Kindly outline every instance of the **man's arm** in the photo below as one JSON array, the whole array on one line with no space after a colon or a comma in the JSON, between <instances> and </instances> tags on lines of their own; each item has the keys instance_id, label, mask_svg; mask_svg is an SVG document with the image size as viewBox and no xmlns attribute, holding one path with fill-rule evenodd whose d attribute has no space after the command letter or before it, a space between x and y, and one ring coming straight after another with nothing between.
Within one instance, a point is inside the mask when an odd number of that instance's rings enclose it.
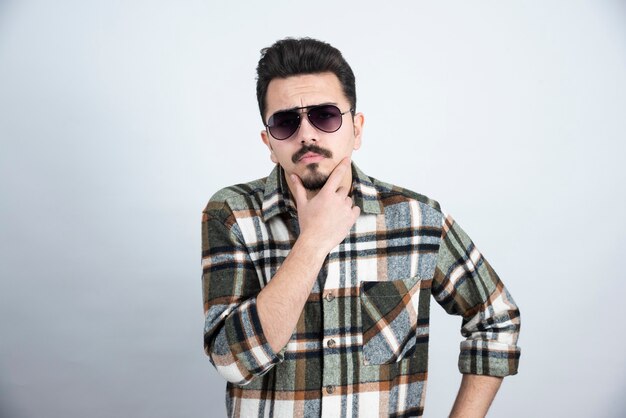
<instances>
[{"instance_id":1,"label":"man's arm","mask_svg":"<svg viewBox=\"0 0 626 418\"><path fill-rule=\"evenodd\" d=\"M350 161L346 159L334 170L325 186L314 198L307 200L305 192L297 178L291 181L297 184L294 193L298 209L300 234L293 247L276 273L262 290L255 265L251 259L241 231L231 209L224 204L222 195L211 201L204 212L202 238L203 258L203 295L205 315L205 351L220 374L228 381L242 385L265 373L282 360L279 352L289 340L326 256L347 234L361 211L353 206L346 189L334 187L340 182L335 180L348 170Z\"/></svg>"},{"instance_id":2,"label":"man's arm","mask_svg":"<svg viewBox=\"0 0 626 418\"><path fill-rule=\"evenodd\" d=\"M501 383L501 377L516 374L519 362L520 350L517 344L520 325L519 309L498 276L467 235L449 215L444 220L436 270L433 279L433 295L436 301L450 314L463 316L461 332L466 339L462 341L458 364L460 372L464 375L459 393L452 412L453 417L469 417L485 415Z\"/></svg>"},{"instance_id":3,"label":"man's arm","mask_svg":"<svg viewBox=\"0 0 626 418\"><path fill-rule=\"evenodd\" d=\"M293 194L296 201L300 230L300 234L291 251L275 275L257 296L257 306L261 323L266 339L275 352L280 351L290 339L314 283L326 257L335 246L342 242L359 215L361 209L352 206L352 200L348 195L349 191L339 185L350 166L350 160L346 157L332 172L325 185L316 196L309 200L299 178L294 175L291 179L294 186Z\"/></svg>"},{"instance_id":4,"label":"man's arm","mask_svg":"<svg viewBox=\"0 0 626 418\"><path fill-rule=\"evenodd\" d=\"M480 375L464 374L458 394L449 418L481 418L485 417L496 394L502 382L503 378L499 377L486 376Z\"/></svg>"}]
</instances>

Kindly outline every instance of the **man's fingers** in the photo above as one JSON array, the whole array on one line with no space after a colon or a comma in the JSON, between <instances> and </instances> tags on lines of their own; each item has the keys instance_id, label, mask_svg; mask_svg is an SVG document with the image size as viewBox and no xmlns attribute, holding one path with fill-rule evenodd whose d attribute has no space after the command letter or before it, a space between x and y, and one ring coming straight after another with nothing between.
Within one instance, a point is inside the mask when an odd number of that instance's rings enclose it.
<instances>
[{"instance_id":1,"label":"man's fingers","mask_svg":"<svg viewBox=\"0 0 626 418\"><path fill-rule=\"evenodd\" d=\"M350 189L342 186L340 187L338 187L335 192L338 194L342 194L345 195L346 198L350 198L349 193Z\"/></svg>"},{"instance_id":2,"label":"man's fingers","mask_svg":"<svg viewBox=\"0 0 626 418\"><path fill-rule=\"evenodd\" d=\"M295 174L291 174L290 177L294 186L292 191L296 202L296 206L300 206L307 202L306 191L299 177Z\"/></svg>"},{"instance_id":3,"label":"man's fingers","mask_svg":"<svg viewBox=\"0 0 626 418\"><path fill-rule=\"evenodd\" d=\"M328 188L334 192L336 192L343 179L345 172L349 167L350 163L350 157L345 157L333 170L326 182L324 188Z\"/></svg>"}]
</instances>

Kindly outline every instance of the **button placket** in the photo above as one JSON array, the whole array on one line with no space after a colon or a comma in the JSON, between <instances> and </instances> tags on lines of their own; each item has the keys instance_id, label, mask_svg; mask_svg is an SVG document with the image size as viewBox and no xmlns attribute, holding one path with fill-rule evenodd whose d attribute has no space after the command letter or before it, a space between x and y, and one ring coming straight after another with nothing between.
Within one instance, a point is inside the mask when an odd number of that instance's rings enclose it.
<instances>
[{"instance_id":1,"label":"button placket","mask_svg":"<svg viewBox=\"0 0 626 418\"><path fill-rule=\"evenodd\" d=\"M321 340L323 352L322 381L321 393L322 397L321 418L335 418L337 414L337 395L341 393L340 386L342 379L341 356L337 349L344 336L343 325L340 320L340 306L336 299L340 290L340 266L334 254L344 252L344 244L340 244L329 253L329 263L326 272L327 276L322 287L322 297L321 304L323 329L327 330Z\"/></svg>"}]
</instances>

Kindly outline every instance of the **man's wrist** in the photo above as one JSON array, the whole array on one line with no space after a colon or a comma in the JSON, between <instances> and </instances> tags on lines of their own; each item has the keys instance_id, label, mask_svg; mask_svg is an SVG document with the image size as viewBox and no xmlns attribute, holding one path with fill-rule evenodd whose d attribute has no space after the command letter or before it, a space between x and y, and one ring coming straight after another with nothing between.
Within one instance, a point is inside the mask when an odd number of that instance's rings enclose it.
<instances>
[{"instance_id":1,"label":"man's wrist","mask_svg":"<svg viewBox=\"0 0 626 418\"><path fill-rule=\"evenodd\" d=\"M312 236L301 234L293 245L292 252L303 256L302 258L312 263L321 265L330 251L330 250L324 247L317 238Z\"/></svg>"}]
</instances>

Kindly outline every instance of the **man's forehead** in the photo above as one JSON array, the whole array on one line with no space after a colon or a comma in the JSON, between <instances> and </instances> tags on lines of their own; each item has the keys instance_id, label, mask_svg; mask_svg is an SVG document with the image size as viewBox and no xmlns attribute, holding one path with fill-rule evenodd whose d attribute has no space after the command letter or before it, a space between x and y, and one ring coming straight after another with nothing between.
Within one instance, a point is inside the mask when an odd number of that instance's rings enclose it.
<instances>
[{"instance_id":1,"label":"man's forehead","mask_svg":"<svg viewBox=\"0 0 626 418\"><path fill-rule=\"evenodd\" d=\"M267 109L269 113L273 113L277 111L288 110L320 104L333 104L338 105L347 101L340 83L335 74L329 72L325 73L306 74L274 79L269 83L266 98Z\"/></svg>"}]
</instances>

